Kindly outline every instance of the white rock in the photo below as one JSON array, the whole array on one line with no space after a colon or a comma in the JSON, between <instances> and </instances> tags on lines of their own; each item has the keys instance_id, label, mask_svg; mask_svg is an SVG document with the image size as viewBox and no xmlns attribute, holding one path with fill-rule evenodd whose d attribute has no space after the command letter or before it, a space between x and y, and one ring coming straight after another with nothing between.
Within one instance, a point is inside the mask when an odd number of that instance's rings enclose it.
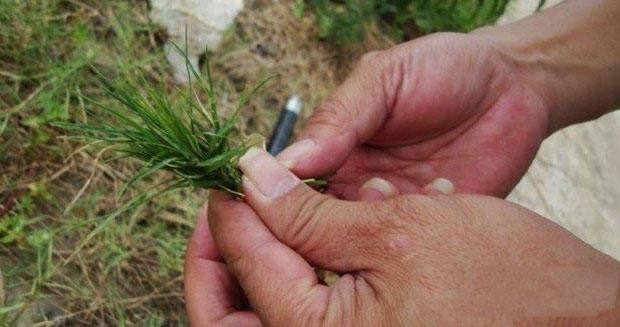
<instances>
[{"instance_id":1,"label":"white rock","mask_svg":"<svg viewBox=\"0 0 620 327\"><path fill-rule=\"evenodd\" d=\"M197 69L198 58L205 50L207 46L214 51L219 47L224 31L229 28L238 14L243 8L243 0L151 0L152 9L151 18L155 22L166 28L169 36L169 42L173 42L183 49L187 48L187 56ZM184 57L169 44L166 47L168 60L173 67L175 80L180 83L186 83L188 79ZM186 36L187 30L187 45L185 44Z\"/></svg>"}]
</instances>

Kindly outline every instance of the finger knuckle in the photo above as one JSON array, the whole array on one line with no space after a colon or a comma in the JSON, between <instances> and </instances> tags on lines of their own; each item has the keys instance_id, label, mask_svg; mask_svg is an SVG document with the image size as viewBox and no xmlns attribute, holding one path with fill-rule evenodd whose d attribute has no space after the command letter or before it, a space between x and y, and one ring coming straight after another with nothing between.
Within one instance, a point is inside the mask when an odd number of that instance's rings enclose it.
<instances>
[{"instance_id":1,"label":"finger knuckle","mask_svg":"<svg viewBox=\"0 0 620 327\"><path fill-rule=\"evenodd\" d=\"M352 118L354 114L350 106L347 106L342 98L336 95L324 102L320 109L316 111L310 120L310 124L325 126L328 126L337 130L342 128L342 123Z\"/></svg>"},{"instance_id":2,"label":"finger knuckle","mask_svg":"<svg viewBox=\"0 0 620 327\"><path fill-rule=\"evenodd\" d=\"M400 217L394 213L395 206L392 206L387 210L384 205L377 205L374 203L368 203L369 207L366 211L374 214L370 217L365 217L367 224L361 224L357 227L359 232L369 237L384 235L398 229L402 224L402 220L398 219Z\"/></svg>"},{"instance_id":3,"label":"finger knuckle","mask_svg":"<svg viewBox=\"0 0 620 327\"><path fill-rule=\"evenodd\" d=\"M313 240L319 234L318 230L321 224L320 220L325 210L324 209L328 204L330 200L328 197L319 193L308 191L308 192L297 206L294 219L284 232L284 237L291 242L291 246L295 249L299 250L300 248L311 245Z\"/></svg>"},{"instance_id":4,"label":"finger knuckle","mask_svg":"<svg viewBox=\"0 0 620 327\"><path fill-rule=\"evenodd\" d=\"M387 224L387 221L391 220L390 218L377 211L369 211L373 209L370 209L366 212L373 212L373 214L364 216L359 219L360 223L353 226L352 229L350 238L363 239L364 241L358 250L365 252L373 252L378 249L378 245L386 241L385 237L389 234L391 222Z\"/></svg>"},{"instance_id":5,"label":"finger knuckle","mask_svg":"<svg viewBox=\"0 0 620 327\"><path fill-rule=\"evenodd\" d=\"M370 203L371 207L366 211L373 213L365 218L365 223L360 224L355 226L353 231L356 238L363 238L367 240L364 244L368 247L365 251L370 252L384 256L388 256L393 259L400 255L405 255L411 250L416 239L417 234L412 232L415 218L417 215L415 209L409 205L400 201L389 201L378 204Z\"/></svg>"}]
</instances>

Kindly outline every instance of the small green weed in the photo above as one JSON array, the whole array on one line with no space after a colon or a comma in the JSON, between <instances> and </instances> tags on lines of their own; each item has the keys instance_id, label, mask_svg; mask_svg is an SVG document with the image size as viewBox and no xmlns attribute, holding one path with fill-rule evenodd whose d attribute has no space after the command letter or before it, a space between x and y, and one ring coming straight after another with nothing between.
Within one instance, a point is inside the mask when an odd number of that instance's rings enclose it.
<instances>
[{"instance_id":1,"label":"small green weed","mask_svg":"<svg viewBox=\"0 0 620 327\"><path fill-rule=\"evenodd\" d=\"M382 28L390 33L398 40L405 40L421 34L444 31L467 32L484 25L492 24L504 11L509 0L297 0L294 6L295 12L299 13L305 8L311 9L315 16L319 31L319 37L339 44L363 40L365 26L370 23L378 23Z\"/></svg>"}]
</instances>

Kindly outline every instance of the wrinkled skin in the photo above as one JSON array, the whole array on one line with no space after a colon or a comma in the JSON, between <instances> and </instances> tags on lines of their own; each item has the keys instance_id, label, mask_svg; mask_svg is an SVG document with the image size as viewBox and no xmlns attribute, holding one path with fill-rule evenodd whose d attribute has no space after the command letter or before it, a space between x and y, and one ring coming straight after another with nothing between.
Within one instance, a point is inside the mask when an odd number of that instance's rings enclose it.
<instances>
[{"instance_id":1,"label":"wrinkled skin","mask_svg":"<svg viewBox=\"0 0 620 327\"><path fill-rule=\"evenodd\" d=\"M523 175L544 136L564 126L592 119L620 105L619 22L620 2L612 0L573 0L512 26L491 28L471 34L437 34L366 56L349 79L314 115L298 142L275 159L264 152L253 148L242 159L244 201L235 200L219 192L212 193L187 250L185 277L186 304L191 323L196 326L286 326L308 325L339 326L484 325L497 326L519 324L548 326L569 325L620 326L619 263L587 245L557 225L524 208L485 195L504 197ZM328 194L319 194L302 183L298 178L331 175ZM342 278L333 286L320 284L312 266L343 273Z\"/></svg>"},{"instance_id":2,"label":"wrinkled skin","mask_svg":"<svg viewBox=\"0 0 620 327\"><path fill-rule=\"evenodd\" d=\"M260 151L243 160L245 201L235 200L220 192L212 192L207 215L204 211L189 247L186 265L186 297L189 316L194 326L410 326L414 324L442 326L451 325L499 325L537 321L551 324L562 321L563 317L579 317L589 323L620 322L620 312L613 312L620 276L620 266L611 258L598 252L555 224L519 206L494 198L472 195L432 196L412 195L376 202L347 202L316 192L303 183L266 153ZM320 284L312 266L344 273L341 279L331 287Z\"/></svg>"}]
</instances>

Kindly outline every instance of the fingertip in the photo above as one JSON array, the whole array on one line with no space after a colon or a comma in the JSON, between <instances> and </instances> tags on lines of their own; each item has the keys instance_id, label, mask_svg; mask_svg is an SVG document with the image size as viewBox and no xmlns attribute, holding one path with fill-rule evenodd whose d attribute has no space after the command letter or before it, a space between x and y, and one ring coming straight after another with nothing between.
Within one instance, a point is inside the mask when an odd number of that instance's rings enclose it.
<instances>
[{"instance_id":1,"label":"fingertip","mask_svg":"<svg viewBox=\"0 0 620 327\"><path fill-rule=\"evenodd\" d=\"M441 177L437 178L430 183L423 187L422 192L426 194L454 194L455 190L454 184L450 180L446 178Z\"/></svg>"},{"instance_id":2,"label":"fingertip","mask_svg":"<svg viewBox=\"0 0 620 327\"><path fill-rule=\"evenodd\" d=\"M359 191L359 196L362 201L371 201L384 200L395 196L397 192L393 184L386 180L378 177L373 177L363 184Z\"/></svg>"}]
</instances>

